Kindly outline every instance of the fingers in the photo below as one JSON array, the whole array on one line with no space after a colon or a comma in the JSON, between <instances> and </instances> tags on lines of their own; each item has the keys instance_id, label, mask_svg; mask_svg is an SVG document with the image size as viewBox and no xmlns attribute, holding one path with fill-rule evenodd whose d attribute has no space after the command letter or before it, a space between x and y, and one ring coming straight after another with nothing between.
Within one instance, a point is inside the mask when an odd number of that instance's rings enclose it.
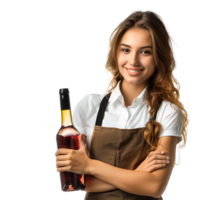
<instances>
[{"instance_id":1,"label":"fingers","mask_svg":"<svg viewBox=\"0 0 200 200\"><path fill-rule=\"evenodd\" d=\"M155 154L163 155L164 153L163 151L163 153L160 151L152 151L147 155L151 156Z\"/></svg>"},{"instance_id":2,"label":"fingers","mask_svg":"<svg viewBox=\"0 0 200 200\"><path fill-rule=\"evenodd\" d=\"M58 157L57 155L56 161L62 161L67 159L68 158L67 155L59 155Z\"/></svg>"},{"instance_id":3,"label":"fingers","mask_svg":"<svg viewBox=\"0 0 200 200\"><path fill-rule=\"evenodd\" d=\"M162 154L161 151L153 151L151 152L150 152L148 156L149 156L149 161L151 161L155 159L165 160L169 160L169 157L165 155Z\"/></svg>"},{"instance_id":4,"label":"fingers","mask_svg":"<svg viewBox=\"0 0 200 200\"><path fill-rule=\"evenodd\" d=\"M150 152L148 156L149 156L148 158L148 162L150 165L151 166L156 165L169 164L170 161L169 160L167 156L162 154L161 151L153 151L151 152ZM157 167L159 167L158 165Z\"/></svg>"},{"instance_id":5,"label":"fingers","mask_svg":"<svg viewBox=\"0 0 200 200\"><path fill-rule=\"evenodd\" d=\"M148 156L148 161L150 162L155 159L158 158L156 159L160 158L162 157L159 157L157 156L159 155L163 156L162 159L163 157L164 159L164 155L160 155L162 154L161 151L152 151L148 154L147 158Z\"/></svg>"},{"instance_id":6,"label":"fingers","mask_svg":"<svg viewBox=\"0 0 200 200\"><path fill-rule=\"evenodd\" d=\"M147 162L146 167L148 168L146 168L148 172L151 172L155 170L160 168L164 168L167 164L170 164L167 161L169 160L165 158L167 158L166 154L165 156L161 151L151 151L148 155L146 159L146 164Z\"/></svg>"},{"instance_id":7,"label":"fingers","mask_svg":"<svg viewBox=\"0 0 200 200\"><path fill-rule=\"evenodd\" d=\"M62 167L64 167L72 163L70 162L72 161L57 161L56 166L57 168Z\"/></svg>"},{"instance_id":8,"label":"fingers","mask_svg":"<svg viewBox=\"0 0 200 200\"><path fill-rule=\"evenodd\" d=\"M165 164L154 164L156 165L151 165L153 166L149 167L148 171L151 172L152 172L158 169L163 168L167 165Z\"/></svg>"}]
</instances>

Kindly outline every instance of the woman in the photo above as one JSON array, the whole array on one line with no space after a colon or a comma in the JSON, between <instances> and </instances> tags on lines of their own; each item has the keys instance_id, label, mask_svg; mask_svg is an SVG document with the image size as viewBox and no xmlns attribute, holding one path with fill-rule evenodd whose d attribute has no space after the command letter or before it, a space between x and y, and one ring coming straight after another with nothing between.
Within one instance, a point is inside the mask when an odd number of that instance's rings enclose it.
<instances>
[{"instance_id":1,"label":"woman","mask_svg":"<svg viewBox=\"0 0 200 200\"><path fill-rule=\"evenodd\" d=\"M137 200L160 199L167 186L175 161L176 145L181 141L183 136L185 147L187 134L186 127L188 124L187 112L179 100L179 90L175 88L174 83L178 84L172 73L175 67L175 62L171 45L170 37L163 23L160 19L157 14L149 11L143 12L138 11L133 13L122 22L115 30L115 35L110 40L110 48L106 68L114 77L111 81L112 87L107 93L102 95L96 94L90 94L85 96L77 105L74 111L73 118L73 123L80 133L87 136L80 140L80 150L62 149L58 149L55 155L57 156L57 171L67 171L81 174L85 174L86 188L83 190L87 191L85 200L123 200ZM165 161L167 157L171 158L169 164ZM161 151L165 151L164 155L161 155ZM84 139L86 139L86 148ZM166 166L162 165L166 162Z\"/></svg>"}]
</instances>

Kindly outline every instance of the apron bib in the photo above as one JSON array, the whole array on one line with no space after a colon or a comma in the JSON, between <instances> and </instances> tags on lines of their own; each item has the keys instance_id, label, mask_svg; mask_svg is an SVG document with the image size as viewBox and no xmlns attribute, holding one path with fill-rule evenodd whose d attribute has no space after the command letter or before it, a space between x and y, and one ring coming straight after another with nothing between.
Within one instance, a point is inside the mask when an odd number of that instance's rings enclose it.
<instances>
[{"instance_id":1,"label":"apron bib","mask_svg":"<svg viewBox=\"0 0 200 200\"><path fill-rule=\"evenodd\" d=\"M91 141L90 152L90 158L95 159L119 168L135 170L139 166L142 161L146 158L143 150L150 147L148 143L145 141L144 136L145 127L132 129L122 129L110 127L103 127L101 126L104 115L109 98L112 93L108 93L103 99L100 105L92 137ZM128 193L119 189L115 189L115 190L103 192L86 192L85 199L83 200L162 200L162 197L156 198L148 196L144 196ZM155 113L154 120L156 116Z\"/></svg>"}]
</instances>

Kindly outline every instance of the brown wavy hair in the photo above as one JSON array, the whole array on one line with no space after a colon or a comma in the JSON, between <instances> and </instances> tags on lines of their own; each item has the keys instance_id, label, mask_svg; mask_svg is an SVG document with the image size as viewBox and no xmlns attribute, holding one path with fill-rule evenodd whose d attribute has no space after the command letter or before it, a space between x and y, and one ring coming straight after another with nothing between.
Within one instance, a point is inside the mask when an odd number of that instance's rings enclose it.
<instances>
[{"instance_id":1,"label":"brown wavy hair","mask_svg":"<svg viewBox=\"0 0 200 200\"><path fill-rule=\"evenodd\" d=\"M107 61L105 67L113 76L108 87L111 85L111 89L105 91L111 92L116 86L119 81L124 79L119 70L117 60L117 50L119 46L120 41L124 33L129 29L134 27L146 30L150 33L152 39L153 45L153 55L155 63L155 69L154 73L150 78L150 83L148 87L148 103L150 106L150 116L154 116L158 108L162 102L164 100L174 104L180 108L183 114L183 127L182 131L183 145L179 145L179 149L185 147L187 138L187 126L189 122L187 113L183 105L179 100L179 95L180 85L171 72L175 69L176 65L173 53L172 47L171 38L168 33L164 24L156 13L149 11L144 12L140 11L136 11L131 14L122 22L121 22L113 32L110 37L109 44L110 42L110 49L107 57ZM145 153L146 157L150 152L155 150L157 146L159 137L158 136L161 125L156 121L154 119L150 119L146 124L144 135L144 137L149 146ZM177 87L176 89L175 84Z\"/></svg>"}]
</instances>

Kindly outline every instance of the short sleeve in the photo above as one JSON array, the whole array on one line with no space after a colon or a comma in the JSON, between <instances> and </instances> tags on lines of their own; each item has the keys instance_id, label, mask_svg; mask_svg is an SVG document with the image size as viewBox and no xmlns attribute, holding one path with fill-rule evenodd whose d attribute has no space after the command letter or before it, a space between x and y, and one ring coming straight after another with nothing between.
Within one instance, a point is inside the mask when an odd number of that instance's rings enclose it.
<instances>
[{"instance_id":1,"label":"short sleeve","mask_svg":"<svg viewBox=\"0 0 200 200\"><path fill-rule=\"evenodd\" d=\"M87 94L84 98L79 101L75 108L72 116L73 124L78 131L79 133L84 134L87 136L86 133L85 129L86 125L86 119L87 115L86 117L87 111L86 113L87 107Z\"/></svg>"},{"instance_id":2,"label":"short sleeve","mask_svg":"<svg viewBox=\"0 0 200 200\"><path fill-rule=\"evenodd\" d=\"M183 114L180 108L174 104L172 104L168 103L164 108L164 110L162 114L162 118L160 122L159 122L161 125L160 134L159 132L159 137L168 136L176 136L178 137L177 144L182 141L182 137L183 121Z\"/></svg>"}]
</instances>

